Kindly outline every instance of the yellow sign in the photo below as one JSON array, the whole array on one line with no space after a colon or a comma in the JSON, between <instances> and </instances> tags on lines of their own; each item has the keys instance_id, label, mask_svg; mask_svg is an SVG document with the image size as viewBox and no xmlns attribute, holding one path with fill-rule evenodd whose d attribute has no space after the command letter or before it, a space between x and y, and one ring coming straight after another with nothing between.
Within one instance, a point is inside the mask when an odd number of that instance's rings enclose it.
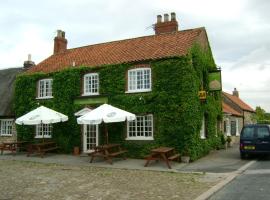
<instances>
[{"instance_id":1,"label":"yellow sign","mask_svg":"<svg viewBox=\"0 0 270 200\"><path fill-rule=\"evenodd\" d=\"M201 100L205 100L206 98L206 91L199 91L199 97Z\"/></svg>"}]
</instances>

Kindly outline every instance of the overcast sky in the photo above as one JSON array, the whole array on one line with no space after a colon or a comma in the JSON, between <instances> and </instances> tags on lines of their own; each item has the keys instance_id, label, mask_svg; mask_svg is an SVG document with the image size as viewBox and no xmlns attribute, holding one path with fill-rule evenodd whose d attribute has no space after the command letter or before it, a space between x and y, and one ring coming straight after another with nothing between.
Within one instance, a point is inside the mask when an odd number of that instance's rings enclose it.
<instances>
[{"instance_id":1,"label":"overcast sky","mask_svg":"<svg viewBox=\"0 0 270 200\"><path fill-rule=\"evenodd\" d=\"M254 108L260 106L270 113L270 15L270 1L266 0L202 0L119 0L48 0L44 1L28 0L9 0L0 2L0 69L22 66L28 54L32 54L32 60L37 64L52 54L53 50L53 41L57 29L65 30L68 41L68 48L72 48L86 45L154 34L152 26L156 21L156 15L166 13L175 12L179 25L180 30L195 28L205 26L216 64L222 68L223 90L230 93L235 87L239 90L241 98Z\"/></svg>"}]
</instances>

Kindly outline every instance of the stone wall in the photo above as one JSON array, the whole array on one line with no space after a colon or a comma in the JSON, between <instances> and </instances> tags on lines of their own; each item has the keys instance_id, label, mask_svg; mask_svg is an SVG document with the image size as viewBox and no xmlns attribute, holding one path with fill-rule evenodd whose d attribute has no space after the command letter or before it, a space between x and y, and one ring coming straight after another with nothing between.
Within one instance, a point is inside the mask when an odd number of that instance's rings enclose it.
<instances>
[{"instance_id":1,"label":"stone wall","mask_svg":"<svg viewBox=\"0 0 270 200\"><path fill-rule=\"evenodd\" d=\"M0 143L7 142L12 142L17 140L17 135L15 123L14 123L12 127L12 136L1 136L0 134Z\"/></svg>"},{"instance_id":2,"label":"stone wall","mask_svg":"<svg viewBox=\"0 0 270 200\"><path fill-rule=\"evenodd\" d=\"M246 111L244 111L243 115L244 113L244 124L252 124L256 123L256 121L253 116L254 114L254 113Z\"/></svg>"}]
</instances>

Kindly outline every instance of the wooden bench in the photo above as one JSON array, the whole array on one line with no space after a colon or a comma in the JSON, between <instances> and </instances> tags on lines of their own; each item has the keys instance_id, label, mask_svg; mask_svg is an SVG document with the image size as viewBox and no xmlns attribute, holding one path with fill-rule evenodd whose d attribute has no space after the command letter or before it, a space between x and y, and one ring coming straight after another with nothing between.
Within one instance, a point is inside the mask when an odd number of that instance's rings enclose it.
<instances>
[{"instance_id":1,"label":"wooden bench","mask_svg":"<svg viewBox=\"0 0 270 200\"><path fill-rule=\"evenodd\" d=\"M153 149L151 150L151 154L146 156L145 158L146 162L144 166L145 167L147 167L149 165L150 161L155 160L155 161L162 160L165 162L169 169L171 169L171 165L170 165L169 161L178 160L179 162L180 154L176 153L175 149L170 147L158 147L160 148Z\"/></svg>"},{"instance_id":2,"label":"wooden bench","mask_svg":"<svg viewBox=\"0 0 270 200\"><path fill-rule=\"evenodd\" d=\"M4 142L1 144L0 145L1 155L3 154L4 150L11 151L13 155L15 155L17 151L18 150L25 149L25 144L27 144L27 142L25 141L15 141L13 142Z\"/></svg>"},{"instance_id":3,"label":"wooden bench","mask_svg":"<svg viewBox=\"0 0 270 200\"><path fill-rule=\"evenodd\" d=\"M90 164L94 159L96 157L101 157L111 164L112 164L112 159L115 157L122 156L123 159L126 159L125 154L127 151L122 149L120 145L118 144L107 144L105 145L97 146L94 151L94 152L88 154L91 156Z\"/></svg>"},{"instance_id":4,"label":"wooden bench","mask_svg":"<svg viewBox=\"0 0 270 200\"><path fill-rule=\"evenodd\" d=\"M179 163L180 158L180 154L175 154L170 156L169 155L168 160L172 161L177 160Z\"/></svg>"},{"instance_id":5,"label":"wooden bench","mask_svg":"<svg viewBox=\"0 0 270 200\"><path fill-rule=\"evenodd\" d=\"M15 147L9 145L3 144L0 145L1 155L3 155L4 150L11 151L13 155L15 155L16 149Z\"/></svg>"},{"instance_id":6,"label":"wooden bench","mask_svg":"<svg viewBox=\"0 0 270 200\"><path fill-rule=\"evenodd\" d=\"M28 149L28 153L27 156L29 156L34 153L38 154L43 158L45 153L51 151L53 151L59 149L59 148L55 142L51 141L52 142L46 142L34 144L29 145Z\"/></svg>"}]
</instances>

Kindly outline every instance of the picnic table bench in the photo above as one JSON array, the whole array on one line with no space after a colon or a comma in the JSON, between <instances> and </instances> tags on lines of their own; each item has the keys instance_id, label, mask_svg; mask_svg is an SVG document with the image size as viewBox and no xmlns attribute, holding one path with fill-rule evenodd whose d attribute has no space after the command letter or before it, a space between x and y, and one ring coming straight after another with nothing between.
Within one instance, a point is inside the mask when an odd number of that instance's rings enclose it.
<instances>
[{"instance_id":1,"label":"picnic table bench","mask_svg":"<svg viewBox=\"0 0 270 200\"><path fill-rule=\"evenodd\" d=\"M151 160L156 160L154 161L162 160L164 161L169 169L171 169L171 165L170 165L169 161L178 160L179 162L180 154L178 153L176 153L175 149L170 147L158 147L160 148L152 149L150 154L151 155L149 155L145 157L146 161L145 165L143 166L147 167L149 164Z\"/></svg>"},{"instance_id":2,"label":"picnic table bench","mask_svg":"<svg viewBox=\"0 0 270 200\"><path fill-rule=\"evenodd\" d=\"M31 156L30 155L35 153L40 155L43 159L45 153L51 151L53 151L59 149L59 148L55 142L51 141L47 142L44 142L40 143L30 144L28 147L28 152L27 156Z\"/></svg>"},{"instance_id":3,"label":"picnic table bench","mask_svg":"<svg viewBox=\"0 0 270 200\"><path fill-rule=\"evenodd\" d=\"M104 145L96 146L93 152L89 153L89 156L91 156L90 163L92 163L95 157L101 157L105 160L111 164L113 164L112 161L113 158L115 157L122 156L123 159L126 159L125 154L127 151L122 149L120 145L121 144L108 144Z\"/></svg>"},{"instance_id":4,"label":"picnic table bench","mask_svg":"<svg viewBox=\"0 0 270 200\"><path fill-rule=\"evenodd\" d=\"M1 155L3 154L4 150L11 151L13 155L15 155L18 149L19 150L25 148L25 144L28 142L25 141L16 141L12 142L4 142L1 144L0 145Z\"/></svg>"}]
</instances>

